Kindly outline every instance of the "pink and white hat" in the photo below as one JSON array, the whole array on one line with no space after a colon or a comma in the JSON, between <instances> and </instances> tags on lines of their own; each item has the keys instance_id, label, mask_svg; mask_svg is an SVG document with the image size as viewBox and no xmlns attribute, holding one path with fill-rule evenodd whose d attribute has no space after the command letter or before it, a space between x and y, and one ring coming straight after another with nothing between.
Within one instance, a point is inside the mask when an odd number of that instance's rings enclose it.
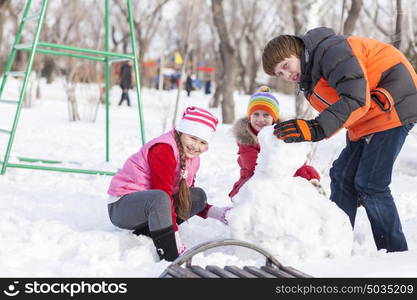
<instances>
[{"instance_id":1,"label":"pink and white hat","mask_svg":"<svg viewBox=\"0 0 417 300\"><path fill-rule=\"evenodd\" d=\"M207 142L209 142L215 131L219 120L208 111L204 109L193 106L189 106L191 107L187 107L183 114L182 118L176 127L176 130L180 132L195 136Z\"/></svg>"}]
</instances>

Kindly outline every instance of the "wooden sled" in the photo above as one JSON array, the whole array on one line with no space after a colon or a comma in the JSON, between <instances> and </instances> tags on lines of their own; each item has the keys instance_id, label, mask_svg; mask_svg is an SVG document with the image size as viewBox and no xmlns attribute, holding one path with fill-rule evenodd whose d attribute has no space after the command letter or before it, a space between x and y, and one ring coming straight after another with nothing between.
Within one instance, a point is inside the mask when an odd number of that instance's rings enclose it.
<instances>
[{"instance_id":1,"label":"wooden sled","mask_svg":"<svg viewBox=\"0 0 417 300\"><path fill-rule=\"evenodd\" d=\"M284 266L270 254L266 251L250 243L233 239L226 239L224 240L216 240L200 244L190 249L181 256L179 257L169 265L159 277L168 278L311 278L312 276L306 274L296 269L289 266ZM239 246L251 249L260 253L266 257L266 261L265 265L259 268L254 266L245 266L241 268L232 265L222 268L215 265L208 265L204 268L197 265L192 265L192 258L196 255L209 249L223 246Z\"/></svg>"}]
</instances>

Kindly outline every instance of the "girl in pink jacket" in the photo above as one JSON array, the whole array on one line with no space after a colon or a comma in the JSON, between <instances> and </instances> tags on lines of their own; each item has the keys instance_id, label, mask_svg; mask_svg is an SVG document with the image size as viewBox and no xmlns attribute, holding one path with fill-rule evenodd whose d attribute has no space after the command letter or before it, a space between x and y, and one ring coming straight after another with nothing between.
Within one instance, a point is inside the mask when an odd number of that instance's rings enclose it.
<instances>
[{"instance_id":1,"label":"girl in pink jacket","mask_svg":"<svg viewBox=\"0 0 417 300\"><path fill-rule=\"evenodd\" d=\"M211 217L219 220L225 223L224 209L207 204L206 194L203 189L194 186L195 177L200 165L200 154L208 150L208 144L216 129L218 121L211 113L203 109L195 107L188 107L176 128L148 142L136 153L129 157L122 167L112 179L108 190L109 198L108 211L111 222L118 227L134 231L135 234L143 234L151 237L156 247L160 259L172 261L186 250L180 238L178 231L178 224L196 214L204 218Z\"/></svg>"}]
</instances>

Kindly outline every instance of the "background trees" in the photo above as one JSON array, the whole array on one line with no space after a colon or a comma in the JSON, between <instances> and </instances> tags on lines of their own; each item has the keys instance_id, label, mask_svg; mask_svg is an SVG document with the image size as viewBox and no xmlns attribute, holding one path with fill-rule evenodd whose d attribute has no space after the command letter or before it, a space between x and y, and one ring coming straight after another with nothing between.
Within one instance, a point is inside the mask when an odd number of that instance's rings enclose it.
<instances>
[{"instance_id":1,"label":"background trees","mask_svg":"<svg viewBox=\"0 0 417 300\"><path fill-rule=\"evenodd\" d=\"M212 79L214 89L212 106L221 106L223 123L232 123L234 119L234 103L233 96L235 92L251 94L262 84L268 84L280 92L294 93L295 85L284 84L266 76L260 66L262 49L268 40L279 34L301 34L307 30L317 26L331 26L337 33L367 36L388 42L403 50L415 67L417 66L416 21L417 2L410 0L337 0L330 2L323 0L295 0L291 1L279 0L195 0L191 1L179 0L142 0L134 2L136 36L138 44L142 86L155 87L155 74L159 74L161 57L163 57L166 65L183 72L189 72L201 80ZM86 1L76 0L55 0L50 2L44 26L42 40L56 43L76 45L80 47L104 49L103 3L99 0ZM25 1L0 0L0 73L2 73L15 35ZM94 69L98 74L103 73L99 66L93 66L87 62L75 63L67 58L38 55L34 67L37 75L47 78L49 82L62 75L69 80L80 78L69 74L79 73L84 68L89 70ZM126 8L123 1L112 0L111 5L111 16L112 28L111 45L112 51L130 52L130 44ZM301 97L295 102L298 115L310 114L304 105L304 101ZM183 65L170 63L176 51L183 58ZM215 74L206 74L199 71L201 65L215 68ZM17 58L16 69L25 64L24 52ZM24 40L29 43L34 28L29 28ZM153 72L149 72L149 61L155 61ZM91 81L101 80L102 76L92 76ZM193 4L195 13L190 10Z\"/></svg>"}]
</instances>

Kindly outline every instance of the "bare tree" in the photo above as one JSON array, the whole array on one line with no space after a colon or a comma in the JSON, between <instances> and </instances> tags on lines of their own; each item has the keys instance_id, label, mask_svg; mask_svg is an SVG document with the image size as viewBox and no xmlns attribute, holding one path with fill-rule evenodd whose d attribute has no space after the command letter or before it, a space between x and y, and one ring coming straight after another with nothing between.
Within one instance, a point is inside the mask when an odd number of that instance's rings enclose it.
<instances>
[{"instance_id":1,"label":"bare tree","mask_svg":"<svg viewBox=\"0 0 417 300\"><path fill-rule=\"evenodd\" d=\"M78 102L76 96L76 80L78 69L82 67L80 63L77 64L73 65L73 66L68 73L64 74L63 74L62 78L66 78L63 81L66 92L68 104L68 116L70 121L77 121L81 120L78 107Z\"/></svg>"},{"instance_id":2,"label":"bare tree","mask_svg":"<svg viewBox=\"0 0 417 300\"><path fill-rule=\"evenodd\" d=\"M20 17L19 13L20 13L23 7L22 3L17 3L11 2L9 6L8 5L9 19L12 22L13 34L14 35L13 40L15 39L16 34L18 30ZM14 64L13 68L17 70L21 70L26 66L27 56L28 58L28 53L24 51L17 51L14 60ZM24 43L27 37L22 34L20 41L20 43Z\"/></svg>"},{"instance_id":3,"label":"bare tree","mask_svg":"<svg viewBox=\"0 0 417 300\"><path fill-rule=\"evenodd\" d=\"M216 68L216 72L214 78L215 84L216 82L216 87L211 101L210 102L209 107L218 107L221 101L221 100L223 93L224 83L222 79L224 78L224 69L223 65L221 61L221 57L216 57L215 61Z\"/></svg>"},{"instance_id":4,"label":"bare tree","mask_svg":"<svg viewBox=\"0 0 417 300\"><path fill-rule=\"evenodd\" d=\"M323 5L323 1L312 2L307 6L301 6L306 4L297 0L291 2L291 9L293 24L294 28L293 28L295 35L299 35L303 33L306 29L312 29L318 25L318 18L317 13ZM302 118L311 118L312 114L312 110L310 106L305 99L303 94L297 91L295 95L295 106L296 116ZM303 13L308 15L308 21L306 25L305 23L306 28L302 26Z\"/></svg>"},{"instance_id":5,"label":"bare tree","mask_svg":"<svg viewBox=\"0 0 417 300\"><path fill-rule=\"evenodd\" d=\"M355 28L356 23L359 17L363 4L362 0L352 0L351 3L351 7L349 11L348 15L344 23L343 30L343 34L347 35L351 35L353 32Z\"/></svg>"},{"instance_id":6,"label":"bare tree","mask_svg":"<svg viewBox=\"0 0 417 300\"><path fill-rule=\"evenodd\" d=\"M369 1L357 0L343 1L346 15L341 12L340 5L329 5L325 0L250 0L246 1L234 0L224 1L220 0L200 1L195 5L198 9L197 20L192 27L190 41L185 40L187 21L184 14L179 16L164 13L169 7L170 0L133 1L134 23L139 52L140 70L143 70L143 61L146 56L166 54L179 50L185 60L187 53L191 53L190 62L183 65L195 70L197 62L203 62L216 67L214 93L210 106L222 105L225 122L233 122L234 110L233 92L237 89L246 93L252 93L256 87L260 62L261 48L274 36L285 33L298 35L316 26L328 26L340 28L340 32L347 34L356 33L388 41L403 49L414 65L417 64L416 31L412 28L417 21L413 13L416 8L416 1L386 0ZM99 49L103 47L103 12L96 7L101 7L102 0L56 0L50 1L42 33L41 39L53 43ZM2 50L7 49L17 30L24 1L0 0L0 41ZM111 12L112 34L112 51L120 51L127 52L130 45L129 27L126 21L127 9L125 1L114 0ZM72 69L65 57L37 54L32 69L48 78L48 82L53 80L53 71L58 63L64 74L71 73ZM307 108L305 100L299 95L296 101L296 111L298 116L305 116L311 113ZM25 58L26 52L18 51L13 69L19 70L26 65ZM24 27L31 33L22 35L25 42L30 42L35 29L36 21ZM270 85L286 91L295 88L292 84L283 85L271 78ZM177 2L184 6L189 5L185 1ZM363 9L366 18L360 18ZM98 66L97 73L102 74L102 70ZM407 22L401 26L405 17ZM34 0L32 5L39 6Z\"/></svg>"},{"instance_id":7,"label":"bare tree","mask_svg":"<svg viewBox=\"0 0 417 300\"><path fill-rule=\"evenodd\" d=\"M299 35L301 34L303 29L302 24L301 18L302 16L300 12L300 4L299 0L293 0L295 1L291 1L291 11L293 24L293 28L295 35ZM296 116L302 116L307 109L308 109L306 105L304 97L301 92L300 94L298 91L295 95L295 106Z\"/></svg>"},{"instance_id":8,"label":"bare tree","mask_svg":"<svg viewBox=\"0 0 417 300\"><path fill-rule=\"evenodd\" d=\"M97 49L102 48L98 45L104 40L100 36L103 20L103 13L101 13L101 18L92 18L90 12L100 7L98 2L90 2L66 0L62 0L61 5L56 4L48 7L48 22L44 22L42 36L47 41L58 44ZM51 69L56 70L63 81L65 91L67 95L68 105L68 113L70 121L77 121L81 119L78 106L78 100L75 92L77 83L80 79L80 72L86 72L90 69L86 60L79 59L63 56L58 59L48 56L47 60L52 62ZM100 16L100 13L95 15Z\"/></svg>"},{"instance_id":9,"label":"bare tree","mask_svg":"<svg viewBox=\"0 0 417 300\"><path fill-rule=\"evenodd\" d=\"M408 58L416 70L417 68L417 48L416 37L417 33L415 32L414 25L416 22L415 14L411 13L413 12L413 5L416 5L414 1L409 0L407 1L406 2L406 7L405 11L407 12L407 28L406 33L407 31L406 37L407 45L405 49L405 54Z\"/></svg>"},{"instance_id":10,"label":"bare tree","mask_svg":"<svg viewBox=\"0 0 417 300\"><path fill-rule=\"evenodd\" d=\"M260 39L264 35L262 31L262 27L269 12L262 9L262 5L257 1L246 2L238 1L238 5L234 6L235 10L239 10L240 14L234 14L240 17L236 18L242 23L239 24L240 30L235 30L234 38L236 47L237 60L239 68L239 87L247 94L252 94L256 88L256 79L260 65L262 49L260 47L266 42Z\"/></svg>"},{"instance_id":11,"label":"bare tree","mask_svg":"<svg viewBox=\"0 0 417 300\"><path fill-rule=\"evenodd\" d=\"M195 22L195 6L196 0L191 0L191 5L189 1L188 4L186 17L185 34L182 39L183 43L182 47L180 47L180 54L184 57L181 71L181 75L178 86L177 93L176 101L173 118L172 125L174 128L176 121L182 88L187 69L188 61L191 49L190 45L191 31Z\"/></svg>"},{"instance_id":12,"label":"bare tree","mask_svg":"<svg viewBox=\"0 0 417 300\"><path fill-rule=\"evenodd\" d=\"M231 42L225 20L223 8L223 0L212 0L212 7L213 19L220 41L220 52L223 68L224 66L223 81L224 84L221 92L222 96L222 115L223 123L229 124L233 123L235 118L234 105L234 98L233 94L235 89L236 68L237 64L235 55L236 51L231 44Z\"/></svg>"},{"instance_id":13,"label":"bare tree","mask_svg":"<svg viewBox=\"0 0 417 300\"><path fill-rule=\"evenodd\" d=\"M8 9L11 2L10 0L0 0L0 50L3 43L3 38L4 26L6 19L6 14Z\"/></svg>"},{"instance_id":14,"label":"bare tree","mask_svg":"<svg viewBox=\"0 0 417 300\"><path fill-rule=\"evenodd\" d=\"M390 35L388 29L386 28L377 21L380 19L385 19L380 17L381 13L381 10L383 13L383 10L381 6L380 6L378 2L375 2L376 8L373 8L371 13L371 11L368 7L364 6L364 11L365 13L372 22L376 29L385 36L389 36Z\"/></svg>"},{"instance_id":15,"label":"bare tree","mask_svg":"<svg viewBox=\"0 0 417 300\"><path fill-rule=\"evenodd\" d=\"M126 13L123 9L123 13L119 10L115 10L112 14L111 23L111 37L113 45L112 51L116 52L121 50L123 54L128 52L128 47L130 44L130 32L129 27L127 23L127 15L124 14ZM122 49L118 49L120 44L122 45ZM119 2L118 5L122 5Z\"/></svg>"},{"instance_id":16,"label":"bare tree","mask_svg":"<svg viewBox=\"0 0 417 300\"><path fill-rule=\"evenodd\" d=\"M239 77L237 82L239 90L243 90L246 94L247 89L246 84L247 73L248 53L246 53L244 45L245 45L245 41L248 36L248 30L249 25L251 18L253 21L253 10L249 13L243 9L247 6L253 7L256 2L252 2L252 4L247 2L238 2L236 6L234 1L233 5L234 9L239 13L234 13L242 20L241 24L239 21L239 28L236 30L240 33L233 35L233 31L231 34L235 47L236 53L236 57Z\"/></svg>"},{"instance_id":17,"label":"bare tree","mask_svg":"<svg viewBox=\"0 0 417 300\"><path fill-rule=\"evenodd\" d=\"M395 29L395 33L393 37L393 46L397 47L395 48L400 48L402 39L401 37L402 31L403 15L404 13L402 9L402 0L396 0L396 18Z\"/></svg>"},{"instance_id":18,"label":"bare tree","mask_svg":"<svg viewBox=\"0 0 417 300\"><path fill-rule=\"evenodd\" d=\"M391 5L390 6L382 5L377 1L371 3L375 6L371 8L365 5L363 7L366 16L373 22L373 26L382 37L381 39L393 44L396 43L401 43L402 17L403 14L402 9L401 0L396 1L396 6L394 7L391 2L387 2ZM395 23L394 20L393 15L395 15ZM373 35L376 39L377 38L374 33ZM394 13L392 12L397 11Z\"/></svg>"},{"instance_id":19,"label":"bare tree","mask_svg":"<svg viewBox=\"0 0 417 300\"><path fill-rule=\"evenodd\" d=\"M301 15L299 7L300 6L299 1L300 0L293 0L295 1L291 1L291 15L293 23L293 26L295 34L300 34L302 30L302 22L300 19Z\"/></svg>"},{"instance_id":20,"label":"bare tree","mask_svg":"<svg viewBox=\"0 0 417 300\"><path fill-rule=\"evenodd\" d=\"M216 32L215 26L214 26L212 14L211 14L207 21L211 24L210 29L211 34L213 37L213 42L209 44L209 48L213 54L213 61L215 68L216 72L214 74L214 81L216 87L214 91L213 96L209 104L209 107L218 107L220 103L223 92L223 87L224 69L220 52L220 47L219 38Z\"/></svg>"},{"instance_id":21,"label":"bare tree","mask_svg":"<svg viewBox=\"0 0 417 300\"><path fill-rule=\"evenodd\" d=\"M169 0L158 0L156 1L149 1L145 2L141 1L134 1L134 18L133 22L137 40L139 45L138 49L139 53L138 56L139 64L140 68L139 69L141 73L143 66L145 53L149 50L149 47L161 23L162 19L162 10L164 6ZM128 16L127 6L125 1L115 1L121 11L127 20ZM140 7L141 3L145 3L146 7Z\"/></svg>"}]
</instances>

